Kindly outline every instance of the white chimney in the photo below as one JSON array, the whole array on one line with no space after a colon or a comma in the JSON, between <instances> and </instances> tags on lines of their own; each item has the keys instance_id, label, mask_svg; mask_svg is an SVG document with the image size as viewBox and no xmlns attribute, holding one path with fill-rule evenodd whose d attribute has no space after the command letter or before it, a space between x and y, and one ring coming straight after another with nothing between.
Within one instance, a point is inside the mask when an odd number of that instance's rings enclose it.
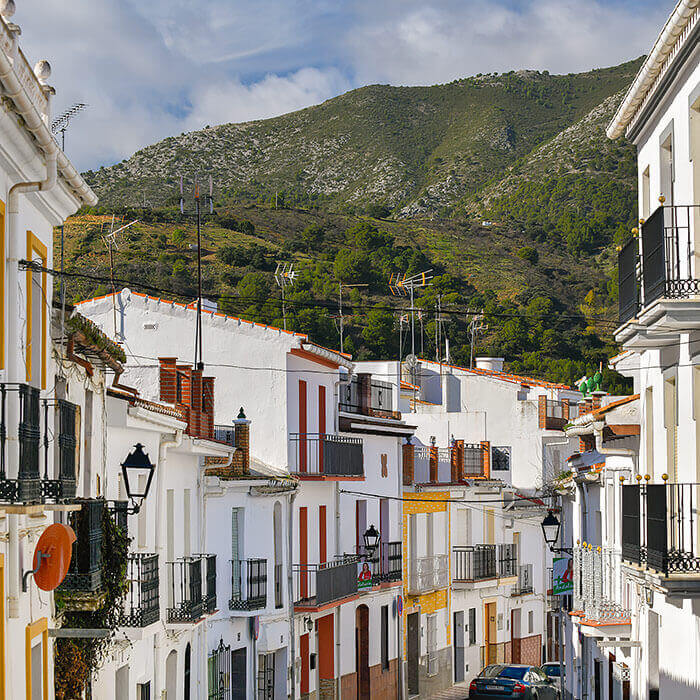
<instances>
[{"instance_id":1,"label":"white chimney","mask_svg":"<svg viewBox=\"0 0 700 700\"><path fill-rule=\"evenodd\" d=\"M503 371L504 358L494 357L477 357L475 360L476 368L479 369L499 372Z\"/></svg>"}]
</instances>

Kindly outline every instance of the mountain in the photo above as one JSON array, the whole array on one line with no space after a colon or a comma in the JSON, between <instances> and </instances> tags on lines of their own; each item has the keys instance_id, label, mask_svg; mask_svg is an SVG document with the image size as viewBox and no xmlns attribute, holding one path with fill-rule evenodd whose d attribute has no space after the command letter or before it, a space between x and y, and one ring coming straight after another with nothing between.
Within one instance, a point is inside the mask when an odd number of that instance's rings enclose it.
<instances>
[{"instance_id":1,"label":"mountain","mask_svg":"<svg viewBox=\"0 0 700 700\"><path fill-rule=\"evenodd\" d=\"M85 174L100 197L100 205L70 220L65 229L69 301L109 291L109 259L101 236L110 224L112 211L140 222L123 233L114 254L116 287L127 285L165 298L192 299L196 289L196 253L193 220L178 213L178 173L191 182L195 174L212 174L215 184L215 212L204 221L202 246L204 293L228 313L279 326L285 322L274 272L278 260L293 262L299 276L286 294L286 327L310 333L319 343L338 347L337 283L365 285L344 291L346 349L360 358L405 356L409 341L399 319L406 314L406 300L389 295L389 276L431 269L435 279L416 296L422 311L420 344L426 356L435 356L436 307L441 300L441 331L449 338L452 361L469 363L473 311L483 312L483 331L475 336L475 352L507 357L510 370L571 383L616 351L611 341L617 295L614 245L625 240L635 219L636 180L633 148L627 141L608 141L603 130L639 65L639 60L611 68L563 76L527 71L478 76L432 87L368 86L298 112L263 121L223 125L166 139L109 168ZM625 390L611 375L608 386Z\"/></svg>"},{"instance_id":2,"label":"mountain","mask_svg":"<svg viewBox=\"0 0 700 700\"><path fill-rule=\"evenodd\" d=\"M630 83L640 63L639 59L614 67L567 75L523 71L470 77L444 85L421 87L366 86L315 106L272 119L211 127L167 139L147 147L120 163L85 175L107 206L134 206L145 201L153 205L164 204L176 194L179 173L189 180L196 174L213 176L219 198L268 198L277 194L289 203L316 204L335 211L363 211L369 204L383 204L398 216L451 215L473 211L485 189L490 192L495 183L513 177L512 169L536 156L538 149L580 122L584 131L598 109ZM579 162L551 162L550 167L578 167Z\"/></svg>"}]
</instances>

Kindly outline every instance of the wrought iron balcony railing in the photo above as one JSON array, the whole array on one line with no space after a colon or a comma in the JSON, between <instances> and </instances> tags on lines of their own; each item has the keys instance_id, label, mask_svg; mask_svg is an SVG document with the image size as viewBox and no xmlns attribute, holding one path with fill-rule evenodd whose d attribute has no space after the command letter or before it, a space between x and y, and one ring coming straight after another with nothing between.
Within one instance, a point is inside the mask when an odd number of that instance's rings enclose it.
<instances>
[{"instance_id":1,"label":"wrought iron balcony railing","mask_svg":"<svg viewBox=\"0 0 700 700\"><path fill-rule=\"evenodd\" d=\"M700 546L698 542L697 504L700 493L700 483L666 483L654 484L624 485L622 489L622 556L623 560L657 571L665 575L676 574L700 573Z\"/></svg>"},{"instance_id":2,"label":"wrought iron balcony railing","mask_svg":"<svg viewBox=\"0 0 700 700\"><path fill-rule=\"evenodd\" d=\"M373 553L371 558L366 557L366 549L364 545L358 546L358 556L361 560L361 568L358 586L364 588L389 582L401 581L402 577L402 541L380 543L378 548ZM366 569L363 565L368 564Z\"/></svg>"},{"instance_id":3,"label":"wrought iron balcony railing","mask_svg":"<svg viewBox=\"0 0 700 700\"><path fill-rule=\"evenodd\" d=\"M110 517L105 507L105 501L101 499L78 500L82 506L80 510L69 514L69 523L73 528L76 534L69 571L60 588L64 591L95 592L102 588L102 559L103 523L104 517Z\"/></svg>"},{"instance_id":4,"label":"wrought iron balcony railing","mask_svg":"<svg viewBox=\"0 0 700 700\"><path fill-rule=\"evenodd\" d=\"M0 501L15 503L38 503L44 501L63 501L76 497L76 457L79 427L77 423L77 405L61 399L41 399L39 389L26 384L1 383L0 388ZM17 465L16 472L11 465Z\"/></svg>"},{"instance_id":5,"label":"wrought iron balcony railing","mask_svg":"<svg viewBox=\"0 0 700 700\"><path fill-rule=\"evenodd\" d=\"M120 624L126 627L145 627L160 620L159 582L159 564L158 555L154 553L129 553L127 568L127 580L128 590L124 600Z\"/></svg>"},{"instance_id":6,"label":"wrought iron balcony railing","mask_svg":"<svg viewBox=\"0 0 700 700\"><path fill-rule=\"evenodd\" d=\"M431 556L409 559L409 569L408 592L412 594L421 594L447 587L449 584L449 566L448 555L435 555Z\"/></svg>"},{"instance_id":7,"label":"wrought iron balcony railing","mask_svg":"<svg viewBox=\"0 0 700 700\"><path fill-rule=\"evenodd\" d=\"M478 479L489 478L491 467L491 452L489 443L469 444L456 439L450 447L442 448L435 446L416 445L408 443L403 445L403 485L426 483L452 483L461 482L467 479Z\"/></svg>"},{"instance_id":8,"label":"wrought iron balcony railing","mask_svg":"<svg viewBox=\"0 0 700 700\"><path fill-rule=\"evenodd\" d=\"M235 432L235 427L231 425L213 425L214 440L225 443L233 447L236 447Z\"/></svg>"},{"instance_id":9,"label":"wrought iron balcony railing","mask_svg":"<svg viewBox=\"0 0 700 700\"><path fill-rule=\"evenodd\" d=\"M345 555L334 560L320 564L298 564L294 566L294 598L296 606L314 607L337 601L357 593L358 589L358 560L356 556Z\"/></svg>"},{"instance_id":10,"label":"wrought iron balcony railing","mask_svg":"<svg viewBox=\"0 0 700 700\"><path fill-rule=\"evenodd\" d=\"M167 614L167 622L172 623L179 623L196 622L205 615L213 612L216 608L216 555L204 555L199 554L185 557L172 562L167 562L168 571L169 599Z\"/></svg>"},{"instance_id":11,"label":"wrought iron balcony railing","mask_svg":"<svg viewBox=\"0 0 700 700\"><path fill-rule=\"evenodd\" d=\"M614 596L609 574L611 563L601 548L588 545L573 547L573 567L574 583L573 604L574 610L578 615L582 622L593 622L597 624L629 624L631 613L619 601L613 600Z\"/></svg>"},{"instance_id":12,"label":"wrought iron balcony railing","mask_svg":"<svg viewBox=\"0 0 700 700\"><path fill-rule=\"evenodd\" d=\"M638 257L637 241L630 241L621 251L618 258L619 270L619 300L620 322L624 323L635 316L640 306L645 307L660 298L674 299L694 297L700 294L700 272L697 268L697 252L695 248L695 229L700 211L700 205L674 205L658 207L641 226L641 256Z\"/></svg>"},{"instance_id":13,"label":"wrought iron balcony railing","mask_svg":"<svg viewBox=\"0 0 700 700\"><path fill-rule=\"evenodd\" d=\"M267 559L231 560L232 572L232 593L229 603L230 610L254 610L266 607L267 601Z\"/></svg>"},{"instance_id":14,"label":"wrought iron balcony railing","mask_svg":"<svg viewBox=\"0 0 700 700\"><path fill-rule=\"evenodd\" d=\"M354 375L348 383L342 385L339 406L339 411L363 415L400 419L400 414L392 409L394 386L390 383L371 379L369 375Z\"/></svg>"},{"instance_id":15,"label":"wrought iron balcony railing","mask_svg":"<svg viewBox=\"0 0 700 700\"><path fill-rule=\"evenodd\" d=\"M459 582L474 582L482 580L511 577L517 575L517 544L479 544L468 546L453 546L453 580Z\"/></svg>"},{"instance_id":16,"label":"wrought iron balcony railing","mask_svg":"<svg viewBox=\"0 0 700 700\"><path fill-rule=\"evenodd\" d=\"M309 475L343 477L360 477L364 476L363 459L363 444L361 438L350 437L334 434L312 433L292 433L290 437L291 458L290 471L302 475Z\"/></svg>"},{"instance_id":17,"label":"wrought iron balcony railing","mask_svg":"<svg viewBox=\"0 0 700 700\"><path fill-rule=\"evenodd\" d=\"M514 588L514 595L525 595L533 592L533 564L525 564L518 567L518 581Z\"/></svg>"}]
</instances>

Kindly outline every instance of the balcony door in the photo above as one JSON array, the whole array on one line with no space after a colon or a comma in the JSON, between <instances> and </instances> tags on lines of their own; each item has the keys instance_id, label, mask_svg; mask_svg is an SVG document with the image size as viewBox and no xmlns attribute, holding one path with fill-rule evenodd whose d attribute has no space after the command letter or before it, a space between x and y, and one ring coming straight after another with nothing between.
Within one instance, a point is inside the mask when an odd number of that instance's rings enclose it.
<instances>
[{"instance_id":1,"label":"balcony door","mask_svg":"<svg viewBox=\"0 0 700 700\"><path fill-rule=\"evenodd\" d=\"M519 608L511 610L511 663L521 663L520 639L521 637L521 609Z\"/></svg>"},{"instance_id":2,"label":"balcony door","mask_svg":"<svg viewBox=\"0 0 700 700\"><path fill-rule=\"evenodd\" d=\"M357 696L358 700L370 700L370 682L369 659L369 608L365 605L359 605L356 611L356 661L357 683Z\"/></svg>"},{"instance_id":3,"label":"balcony door","mask_svg":"<svg viewBox=\"0 0 700 700\"><path fill-rule=\"evenodd\" d=\"M307 466L307 383L303 380L299 380L298 385L298 415L299 432L298 441L298 460L297 464L300 472L307 472Z\"/></svg>"},{"instance_id":4,"label":"balcony door","mask_svg":"<svg viewBox=\"0 0 700 700\"><path fill-rule=\"evenodd\" d=\"M232 700L246 700L247 696L247 660L246 647L232 651L231 657Z\"/></svg>"},{"instance_id":5,"label":"balcony door","mask_svg":"<svg viewBox=\"0 0 700 700\"><path fill-rule=\"evenodd\" d=\"M323 384L318 387L318 415L319 451L318 457L319 463L319 473L324 473L324 436L326 432L326 388Z\"/></svg>"},{"instance_id":6,"label":"balcony door","mask_svg":"<svg viewBox=\"0 0 700 700\"><path fill-rule=\"evenodd\" d=\"M407 682L409 695L419 695L419 674L420 652L420 613L416 612L407 615L406 621L407 629Z\"/></svg>"}]
</instances>

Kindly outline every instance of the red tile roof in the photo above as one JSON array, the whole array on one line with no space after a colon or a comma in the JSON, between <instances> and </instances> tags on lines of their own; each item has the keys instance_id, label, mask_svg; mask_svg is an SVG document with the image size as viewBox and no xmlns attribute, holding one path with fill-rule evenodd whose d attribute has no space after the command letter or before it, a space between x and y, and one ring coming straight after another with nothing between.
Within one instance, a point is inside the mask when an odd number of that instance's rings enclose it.
<instances>
[{"instance_id":1,"label":"red tile roof","mask_svg":"<svg viewBox=\"0 0 700 700\"><path fill-rule=\"evenodd\" d=\"M423 359L419 360L424 363L439 365L477 375L485 376L522 385L533 386L538 386L551 389L557 389L572 390L568 385L549 382L529 377L491 370L476 368L466 368L459 366Z\"/></svg>"}]
</instances>

